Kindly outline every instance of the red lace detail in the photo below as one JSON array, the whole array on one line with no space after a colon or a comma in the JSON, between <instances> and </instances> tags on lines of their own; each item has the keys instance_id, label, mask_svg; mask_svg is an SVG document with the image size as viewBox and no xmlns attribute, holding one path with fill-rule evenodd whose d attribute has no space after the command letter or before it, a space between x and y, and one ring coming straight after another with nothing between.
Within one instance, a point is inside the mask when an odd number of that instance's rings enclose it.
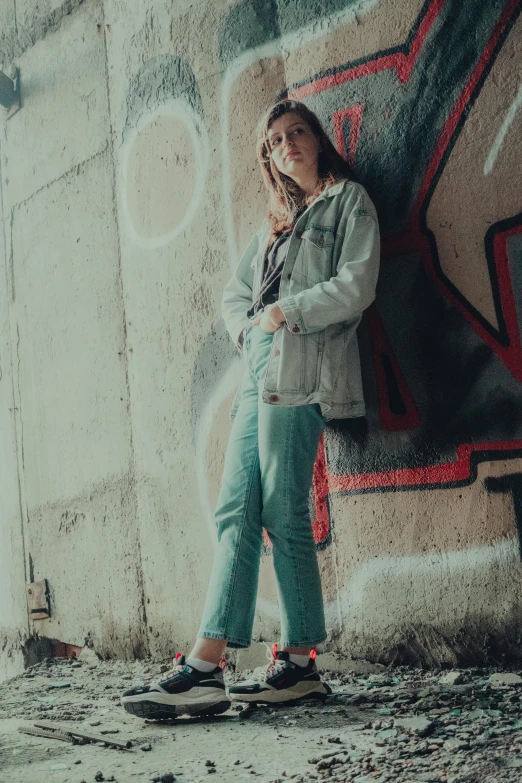
<instances>
[{"instance_id":1,"label":"red lace detail","mask_svg":"<svg viewBox=\"0 0 522 783\"><path fill-rule=\"evenodd\" d=\"M226 659L224 658L222 658L219 663L219 665L222 671L223 671L226 669L227 663Z\"/></svg>"},{"instance_id":2,"label":"red lace detail","mask_svg":"<svg viewBox=\"0 0 522 783\"><path fill-rule=\"evenodd\" d=\"M175 657L176 665L180 657L182 657L182 653L181 652L177 652Z\"/></svg>"},{"instance_id":3,"label":"red lace detail","mask_svg":"<svg viewBox=\"0 0 522 783\"><path fill-rule=\"evenodd\" d=\"M309 657L313 660L315 660L317 655L317 652L315 648L312 648L310 651L310 655Z\"/></svg>"},{"instance_id":4,"label":"red lace detail","mask_svg":"<svg viewBox=\"0 0 522 783\"><path fill-rule=\"evenodd\" d=\"M273 659L276 659L277 655L278 648L278 644L276 643L275 642L272 646L272 655Z\"/></svg>"}]
</instances>

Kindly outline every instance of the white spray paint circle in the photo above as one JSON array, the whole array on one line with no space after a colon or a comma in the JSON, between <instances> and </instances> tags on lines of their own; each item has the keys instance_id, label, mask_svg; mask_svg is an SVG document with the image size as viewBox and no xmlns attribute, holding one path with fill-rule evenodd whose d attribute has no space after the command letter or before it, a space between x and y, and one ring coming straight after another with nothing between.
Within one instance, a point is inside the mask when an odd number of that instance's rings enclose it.
<instances>
[{"instance_id":1,"label":"white spray paint circle","mask_svg":"<svg viewBox=\"0 0 522 783\"><path fill-rule=\"evenodd\" d=\"M206 132L195 112L182 99L174 99L163 104L153 112L142 115L136 127L129 134L122 146L120 159L122 188L121 197L122 210L130 236L135 243L144 248L155 248L165 245L186 228L193 219L203 196L208 167L208 142Z\"/></svg>"}]
</instances>

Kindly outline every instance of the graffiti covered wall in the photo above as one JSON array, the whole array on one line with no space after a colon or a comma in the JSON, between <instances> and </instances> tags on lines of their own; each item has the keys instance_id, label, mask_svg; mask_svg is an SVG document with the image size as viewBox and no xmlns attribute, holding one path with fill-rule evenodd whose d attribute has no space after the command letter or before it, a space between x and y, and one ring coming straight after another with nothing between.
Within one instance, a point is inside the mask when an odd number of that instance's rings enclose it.
<instances>
[{"instance_id":1,"label":"graffiti covered wall","mask_svg":"<svg viewBox=\"0 0 522 783\"><path fill-rule=\"evenodd\" d=\"M53 616L30 625L39 634L80 645L88 635L102 652L116 655L165 654L190 645L199 622L215 540L213 517L230 423L227 413L243 367L219 317L222 288L267 207L255 153L255 129L260 113L278 97L296 97L316 113L375 201L382 231L382 263L376 302L367 310L358 332L368 413L364 419L329 423L317 456L310 507L324 587L331 650L379 661L464 662L520 658L522 483L522 221L520 139L522 127L522 21L520 0L330 1L264 0L132 3L86 1L40 34L34 20L31 46L18 30L4 40L4 57L13 57L29 83L22 110L8 120L1 140L3 211L16 436L20 502L26 581L48 578L52 590ZM277 602L269 539L265 539L254 638L277 639ZM53 111L65 100L71 117L53 131ZM53 69L55 86L44 96L37 75ZM58 75L78 71L76 82Z\"/></svg>"}]
</instances>

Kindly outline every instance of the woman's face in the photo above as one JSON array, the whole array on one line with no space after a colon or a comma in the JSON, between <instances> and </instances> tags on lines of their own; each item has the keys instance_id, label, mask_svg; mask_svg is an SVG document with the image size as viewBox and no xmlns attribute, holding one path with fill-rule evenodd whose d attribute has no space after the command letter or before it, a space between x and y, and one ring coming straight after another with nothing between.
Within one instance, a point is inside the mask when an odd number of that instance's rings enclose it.
<instances>
[{"instance_id":1,"label":"woman's face","mask_svg":"<svg viewBox=\"0 0 522 783\"><path fill-rule=\"evenodd\" d=\"M268 129L268 145L271 157L278 170L293 179L297 176L298 180L305 176L317 174L317 162L319 146L319 141L306 121L296 113L288 112L274 121Z\"/></svg>"}]
</instances>

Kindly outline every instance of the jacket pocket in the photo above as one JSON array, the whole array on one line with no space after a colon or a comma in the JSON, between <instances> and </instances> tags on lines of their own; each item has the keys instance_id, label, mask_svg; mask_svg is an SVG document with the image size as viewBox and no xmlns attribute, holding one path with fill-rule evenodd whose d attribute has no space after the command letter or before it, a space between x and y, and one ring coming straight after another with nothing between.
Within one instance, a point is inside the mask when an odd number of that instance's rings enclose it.
<instances>
[{"instance_id":1,"label":"jacket pocket","mask_svg":"<svg viewBox=\"0 0 522 783\"><path fill-rule=\"evenodd\" d=\"M334 229L330 226L310 225L302 233L302 239L310 242L318 248L325 248L333 246L335 239Z\"/></svg>"},{"instance_id":2,"label":"jacket pocket","mask_svg":"<svg viewBox=\"0 0 522 783\"><path fill-rule=\"evenodd\" d=\"M317 366L316 371L315 390L318 392L321 386L322 363L325 341L325 330L322 330L317 333L318 337L317 354Z\"/></svg>"},{"instance_id":3,"label":"jacket pocket","mask_svg":"<svg viewBox=\"0 0 522 783\"><path fill-rule=\"evenodd\" d=\"M302 366L301 389L307 394L311 394L318 391L320 385L322 356L324 344L324 329L317 332L300 336L302 351Z\"/></svg>"},{"instance_id":4,"label":"jacket pocket","mask_svg":"<svg viewBox=\"0 0 522 783\"><path fill-rule=\"evenodd\" d=\"M308 280L313 284L327 280L332 276L332 259L335 240L335 233L333 227L313 225L303 231L302 236L302 245L304 252L304 256L302 266L304 274Z\"/></svg>"}]
</instances>

